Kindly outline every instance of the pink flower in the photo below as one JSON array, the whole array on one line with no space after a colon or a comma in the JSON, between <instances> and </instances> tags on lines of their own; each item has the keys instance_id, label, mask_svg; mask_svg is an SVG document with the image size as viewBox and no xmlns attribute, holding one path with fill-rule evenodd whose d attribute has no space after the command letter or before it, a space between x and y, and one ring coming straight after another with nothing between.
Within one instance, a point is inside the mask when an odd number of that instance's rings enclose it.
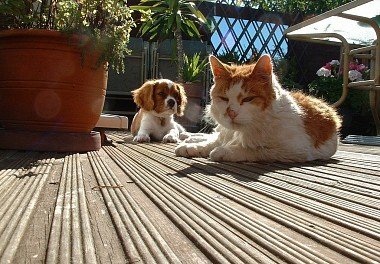
<instances>
[{"instance_id":1,"label":"pink flower","mask_svg":"<svg viewBox=\"0 0 380 264\"><path fill-rule=\"evenodd\" d=\"M356 70L360 72L362 72L366 70L367 68L364 64L360 64L359 66L358 64Z\"/></svg>"},{"instance_id":2,"label":"pink flower","mask_svg":"<svg viewBox=\"0 0 380 264\"><path fill-rule=\"evenodd\" d=\"M322 67L326 69L327 69L331 71L332 67L332 65L329 61L325 66Z\"/></svg>"},{"instance_id":3,"label":"pink flower","mask_svg":"<svg viewBox=\"0 0 380 264\"><path fill-rule=\"evenodd\" d=\"M349 65L349 70L356 70L357 68L357 64L354 62L350 62Z\"/></svg>"},{"instance_id":4,"label":"pink flower","mask_svg":"<svg viewBox=\"0 0 380 264\"><path fill-rule=\"evenodd\" d=\"M338 78L342 73L342 69L338 66L340 66L340 62L337 60L332 60L318 70L316 74L321 77L329 77ZM351 81L358 81L363 80L363 74L365 74L368 69L368 67L367 66L363 64L359 64L357 60L349 62L349 69L348 76Z\"/></svg>"}]
</instances>

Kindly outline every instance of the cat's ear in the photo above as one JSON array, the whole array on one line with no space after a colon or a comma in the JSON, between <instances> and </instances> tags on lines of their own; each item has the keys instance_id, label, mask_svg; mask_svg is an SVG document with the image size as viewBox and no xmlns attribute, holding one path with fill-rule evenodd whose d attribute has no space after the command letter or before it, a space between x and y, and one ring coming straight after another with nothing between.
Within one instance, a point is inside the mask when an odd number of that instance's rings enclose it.
<instances>
[{"instance_id":1,"label":"cat's ear","mask_svg":"<svg viewBox=\"0 0 380 264\"><path fill-rule=\"evenodd\" d=\"M209 60L211 67L212 72L214 77L219 77L228 73L228 72L224 64L218 59L215 56L211 55L209 56Z\"/></svg>"},{"instance_id":2,"label":"cat's ear","mask_svg":"<svg viewBox=\"0 0 380 264\"><path fill-rule=\"evenodd\" d=\"M273 68L271 58L269 55L265 54L266 55L262 55L256 63L254 70L254 73L257 74L259 73L267 75L271 75L272 73Z\"/></svg>"}]
</instances>

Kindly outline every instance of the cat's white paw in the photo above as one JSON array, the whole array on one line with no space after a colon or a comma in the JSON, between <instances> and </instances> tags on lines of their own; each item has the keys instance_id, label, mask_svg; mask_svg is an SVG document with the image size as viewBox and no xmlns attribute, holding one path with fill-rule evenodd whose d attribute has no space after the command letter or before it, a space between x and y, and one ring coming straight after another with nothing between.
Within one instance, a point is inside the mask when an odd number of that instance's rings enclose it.
<instances>
[{"instance_id":1,"label":"cat's white paw","mask_svg":"<svg viewBox=\"0 0 380 264\"><path fill-rule=\"evenodd\" d=\"M150 138L149 135L143 134L139 134L141 135L136 135L133 139L133 141L142 143L145 142L150 142Z\"/></svg>"},{"instance_id":2,"label":"cat's white paw","mask_svg":"<svg viewBox=\"0 0 380 264\"><path fill-rule=\"evenodd\" d=\"M180 141L181 140L184 140L190 137L192 135L188 132L181 132L179 136Z\"/></svg>"},{"instance_id":3,"label":"cat's white paw","mask_svg":"<svg viewBox=\"0 0 380 264\"><path fill-rule=\"evenodd\" d=\"M180 139L176 136L172 134L168 134L164 136L162 142L165 143L176 143L180 141Z\"/></svg>"},{"instance_id":4,"label":"cat's white paw","mask_svg":"<svg viewBox=\"0 0 380 264\"><path fill-rule=\"evenodd\" d=\"M177 156L188 157L207 157L209 154L209 150L208 152L207 147L201 145L195 144L181 144L175 148L175 153Z\"/></svg>"},{"instance_id":5,"label":"cat's white paw","mask_svg":"<svg viewBox=\"0 0 380 264\"><path fill-rule=\"evenodd\" d=\"M189 137L183 141L186 143L198 143L207 141L213 138L214 136L215 135L200 133L189 133Z\"/></svg>"},{"instance_id":6,"label":"cat's white paw","mask_svg":"<svg viewBox=\"0 0 380 264\"><path fill-rule=\"evenodd\" d=\"M197 143L206 141L207 139L206 137L198 136L192 136L188 138L183 142L188 143Z\"/></svg>"},{"instance_id":7,"label":"cat's white paw","mask_svg":"<svg viewBox=\"0 0 380 264\"><path fill-rule=\"evenodd\" d=\"M230 149L223 147L216 147L215 149L210 152L210 160L215 161L238 161L238 159L239 157L231 155L231 151L228 150Z\"/></svg>"},{"instance_id":8,"label":"cat's white paw","mask_svg":"<svg viewBox=\"0 0 380 264\"><path fill-rule=\"evenodd\" d=\"M197 156L197 151L196 147L192 144L181 144L175 148L175 152L176 156L189 157L193 157Z\"/></svg>"}]
</instances>

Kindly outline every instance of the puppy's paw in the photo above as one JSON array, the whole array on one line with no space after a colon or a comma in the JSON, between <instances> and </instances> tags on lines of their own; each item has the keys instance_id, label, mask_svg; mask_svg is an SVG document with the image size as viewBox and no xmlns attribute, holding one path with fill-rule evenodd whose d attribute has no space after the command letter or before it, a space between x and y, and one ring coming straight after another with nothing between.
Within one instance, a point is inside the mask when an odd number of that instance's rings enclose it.
<instances>
[{"instance_id":1,"label":"puppy's paw","mask_svg":"<svg viewBox=\"0 0 380 264\"><path fill-rule=\"evenodd\" d=\"M177 136L170 134L168 134L164 136L162 142L165 143L176 143L180 141L180 140Z\"/></svg>"},{"instance_id":2,"label":"puppy's paw","mask_svg":"<svg viewBox=\"0 0 380 264\"><path fill-rule=\"evenodd\" d=\"M235 161L235 159L231 154L231 153L228 148L222 147L216 147L215 149L210 152L210 160L215 161Z\"/></svg>"},{"instance_id":3,"label":"puppy's paw","mask_svg":"<svg viewBox=\"0 0 380 264\"><path fill-rule=\"evenodd\" d=\"M133 139L133 141L142 143L145 142L150 142L150 138L149 135L143 134L139 134L141 135L136 135Z\"/></svg>"}]
</instances>

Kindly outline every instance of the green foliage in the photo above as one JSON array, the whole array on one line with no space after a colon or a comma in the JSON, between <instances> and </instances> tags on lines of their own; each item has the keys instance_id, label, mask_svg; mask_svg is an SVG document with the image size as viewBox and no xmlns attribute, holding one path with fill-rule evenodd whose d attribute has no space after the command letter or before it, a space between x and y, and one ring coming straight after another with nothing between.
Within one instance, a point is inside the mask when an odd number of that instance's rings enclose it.
<instances>
[{"instance_id":1,"label":"green foliage","mask_svg":"<svg viewBox=\"0 0 380 264\"><path fill-rule=\"evenodd\" d=\"M183 79L184 82L193 82L197 81L199 77L204 71L208 62L206 57L202 60L201 61L200 54L201 53L195 53L194 55L190 57L185 54L184 55Z\"/></svg>"},{"instance_id":2,"label":"green foliage","mask_svg":"<svg viewBox=\"0 0 380 264\"><path fill-rule=\"evenodd\" d=\"M303 90L303 86L296 82L298 78L297 64L294 57L292 58L282 58L274 59L273 62L275 68L275 72L281 84L285 89L293 91L299 91Z\"/></svg>"},{"instance_id":3,"label":"green foliage","mask_svg":"<svg viewBox=\"0 0 380 264\"><path fill-rule=\"evenodd\" d=\"M352 1L353 0L329 0L325 1L305 0L253 0L249 1L245 0L239 0L236 2L243 4L256 8L260 8L268 11L272 11L286 13L294 13L301 12L305 14L320 14Z\"/></svg>"},{"instance_id":4,"label":"green foliage","mask_svg":"<svg viewBox=\"0 0 380 264\"><path fill-rule=\"evenodd\" d=\"M123 59L129 51L127 47L131 30L135 25L131 15L131 11L127 4L127 0L84 0L80 1L70 0L3 0L0 4L0 29L41 29L58 30L70 34L80 34L87 35L92 41L92 50L102 51L98 63L100 64L106 61L114 68L118 71L124 71Z\"/></svg>"},{"instance_id":5,"label":"green foliage","mask_svg":"<svg viewBox=\"0 0 380 264\"><path fill-rule=\"evenodd\" d=\"M202 1L174 0L142 0L138 6L130 6L131 9L141 12L141 25L140 32L142 36L149 35L151 40L155 39L162 40L174 38L174 32L178 29L180 29L182 33L192 38L200 38L200 33L198 29L200 27L207 24L207 20L197 8L196 3Z\"/></svg>"},{"instance_id":6,"label":"green foliage","mask_svg":"<svg viewBox=\"0 0 380 264\"><path fill-rule=\"evenodd\" d=\"M343 78L341 76L337 78L329 77L320 77L316 79L308 85L309 93L325 100L330 103L335 103L341 97L342 91ZM361 113L364 111L368 111L369 107L369 96L367 91L354 90L350 89L348 95L346 99L342 106L346 106L352 109L357 113Z\"/></svg>"},{"instance_id":7,"label":"green foliage","mask_svg":"<svg viewBox=\"0 0 380 264\"><path fill-rule=\"evenodd\" d=\"M239 52L235 51L225 51L222 53L217 55L218 59L224 63L229 64L240 64L244 63L240 57L240 56Z\"/></svg>"},{"instance_id":8,"label":"green foliage","mask_svg":"<svg viewBox=\"0 0 380 264\"><path fill-rule=\"evenodd\" d=\"M204 16L197 8L196 3L202 2L202 0L195 1L181 0L141 0L139 6L131 6L131 10L138 10L141 14L141 21L140 34L143 36L149 36L150 40L157 39L161 41L168 39L174 39L175 47L173 50L173 58L177 57L177 63L178 81L183 81L183 58L184 50L183 52L182 33L192 38L196 38L200 39L199 27L205 26L209 29L209 24Z\"/></svg>"}]
</instances>

